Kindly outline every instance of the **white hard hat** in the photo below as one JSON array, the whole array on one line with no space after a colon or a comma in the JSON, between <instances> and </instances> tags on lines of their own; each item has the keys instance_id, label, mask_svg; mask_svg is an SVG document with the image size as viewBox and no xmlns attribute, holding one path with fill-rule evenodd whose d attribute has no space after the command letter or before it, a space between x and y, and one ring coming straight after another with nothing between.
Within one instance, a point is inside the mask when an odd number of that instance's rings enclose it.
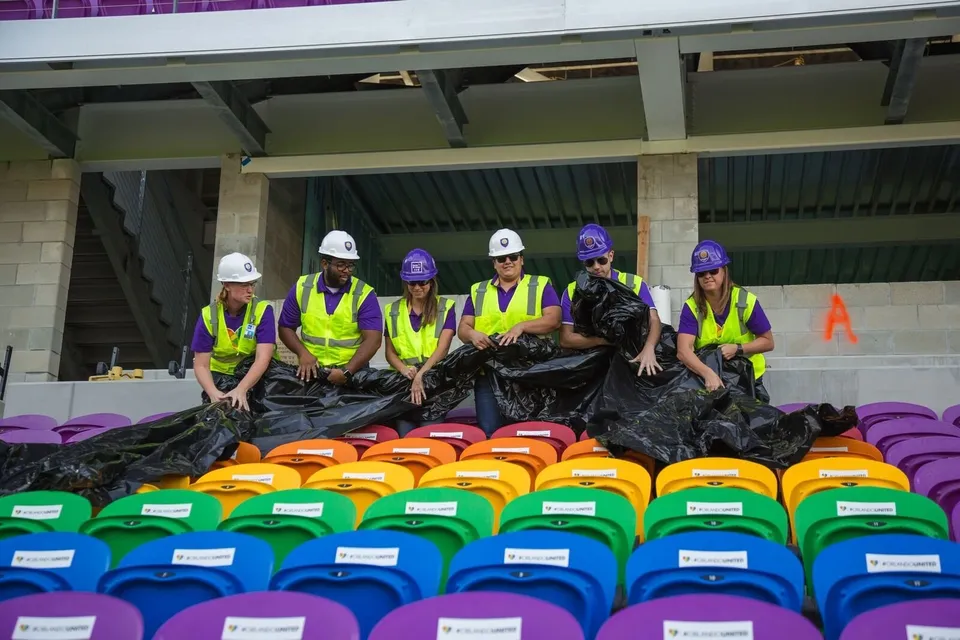
<instances>
[{"instance_id":1,"label":"white hard hat","mask_svg":"<svg viewBox=\"0 0 960 640\"><path fill-rule=\"evenodd\" d=\"M338 230L333 230L324 237L319 248L319 254L347 260L360 260L356 250L356 243L353 237L344 231Z\"/></svg>"},{"instance_id":2,"label":"white hard hat","mask_svg":"<svg viewBox=\"0 0 960 640\"><path fill-rule=\"evenodd\" d=\"M489 243L489 257L495 257L522 252L524 250L524 246L520 237L517 233L509 229L500 229L491 236Z\"/></svg>"},{"instance_id":3,"label":"white hard hat","mask_svg":"<svg viewBox=\"0 0 960 640\"><path fill-rule=\"evenodd\" d=\"M240 253L232 253L223 257L219 263L217 273L217 278L220 283L247 283L257 281L262 277L253 264L252 258Z\"/></svg>"}]
</instances>

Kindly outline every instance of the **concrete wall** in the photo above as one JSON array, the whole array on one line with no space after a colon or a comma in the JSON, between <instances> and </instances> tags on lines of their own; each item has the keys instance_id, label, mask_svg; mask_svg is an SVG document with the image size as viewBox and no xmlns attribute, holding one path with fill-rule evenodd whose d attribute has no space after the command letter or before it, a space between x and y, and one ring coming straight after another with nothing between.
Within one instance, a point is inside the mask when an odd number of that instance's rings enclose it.
<instances>
[{"instance_id":1,"label":"concrete wall","mask_svg":"<svg viewBox=\"0 0 960 640\"><path fill-rule=\"evenodd\" d=\"M264 276L257 292L259 296L270 298L280 298L285 297L290 287L301 276L306 190L306 180L302 179L270 180L267 215L265 250L266 254L263 262Z\"/></svg>"}]
</instances>

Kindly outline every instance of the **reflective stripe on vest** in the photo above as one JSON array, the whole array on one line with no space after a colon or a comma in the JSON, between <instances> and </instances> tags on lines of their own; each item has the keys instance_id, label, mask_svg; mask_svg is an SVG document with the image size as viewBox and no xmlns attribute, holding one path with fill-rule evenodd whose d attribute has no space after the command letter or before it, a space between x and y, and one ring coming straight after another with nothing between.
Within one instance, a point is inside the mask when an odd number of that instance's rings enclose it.
<instances>
[{"instance_id":1,"label":"reflective stripe on vest","mask_svg":"<svg viewBox=\"0 0 960 640\"><path fill-rule=\"evenodd\" d=\"M542 288L551 282L548 277L525 275L516 284L517 289L504 312L499 310L499 297L496 293L496 287L491 280L478 283L473 286L471 293L474 303L475 329L489 335L505 332L520 322L542 317L541 296ZM522 289L526 289L525 309L520 308L523 293ZM497 299L488 303L488 292Z\"/></svg>"},{"instance_id":2,"label":"reflective stripe on vest","mask_svg":"<svg viewBox=\"0 0 960 640\"><path fill-rule=\"evenodd\" d=\"M420 331L414 332L409 320L409 311L405 300L401 299L387 305L387 317L389 318L388 333L399 358L404 364L417 365L426 362L436 349L443 329L445 319L454 302L446 297L437 297L437 316L432 325L421 324ZM433 331L429 332L429 326L433 326ZM428 334L433 339L425 339ZM409 328L409 334L405 331Z\"/></svg>"},{"instance_id":3,"label":"reflective stripe on vest","mask_svg":"<svg viewBox=\"0 0 960 640\"><path fill-rule=\"evenodd\" d=\"M361 280L352 277L350 289L342 295L350 299L348 316L340 310L343 305L339 302L333 314L327 314L324 300L314 304L314 311L310 313L310 303L316 299L316 294L326 295L316 290L318 279L323 275L314 273L302 277L299 301L301 314L301 339L308 351L316 357L321 365L326 367L347 364L363 340L357 323L360 305L372 289ZM321 323L327 326L319 331L326 331L353 334L352 338L337 338L330 335L317 335L318 331L307 326Z\"/></svg>"},{"instance_id":4,"label":"reflective stripe on vest","mask_svg":"<svg viewBox=\"0 0 960 640\"><path fill-rule=\"evenodd\" d=\"M638 296L639 296L643 280L641 277L636 275L622 272L617 272L617 280L629 288ZM572 281L568 286L567 291L568 299L572 302L573 297L576 286L576 281Z\"/></svg>"},{"instance_id":5,"label":"reflective stripe on vest","mask_svg":"<svg viewBox=\"0 0 960 640\"><path fill-rule=\"evenodd\" d=\"M735 287L731 293L731 309L722 327L717 327L715 317L711 307L707 304L707 317L701 318L692 295L685 303L693 313L698 325L698 332L694 345L695 349L714 344L745 344L753 340L757 337L747 328L746 323L751 315L757 298L741 287ZM761 354L755 354L748 357L753 364L755 377L759 378L765 371L765 357ZM735 310L736 320L731 319Z\"/></svg>"}]
</instances>

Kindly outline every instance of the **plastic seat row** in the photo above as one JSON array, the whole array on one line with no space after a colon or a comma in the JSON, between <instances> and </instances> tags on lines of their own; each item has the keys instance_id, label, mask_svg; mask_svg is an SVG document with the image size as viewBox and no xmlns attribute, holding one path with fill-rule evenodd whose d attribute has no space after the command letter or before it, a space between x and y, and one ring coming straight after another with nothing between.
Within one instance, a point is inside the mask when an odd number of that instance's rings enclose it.
<instances>
[{"instance_id":1,"label":"plastic seat row","mask_svg":"<svg viewBox=\"0 0 960 640\"><path fill-rule=\"evenodd\" d=\"M10 443L49 443L53 444L77 442L94 436L112 429L126 427L132 424L128 417L114 413L99 413L79 416L60 424L52 417L38 414L27 414L0 419L0 440ZM175 414L168 412L148 416L140 420L137 424L143 424L163 419Z\"/></svg>"},{"instance_id":2,"label":"plastic seat row","mask_svg":"<svg viewBox=\"0 0 960 640\"><path fill-rule=\"evenodd\" d=\"M337 4L350 4L389 1L387 0L179 0L175 9L173 0L59 0L57 10L57 18L73 18L107 16L119 16L242 10L316 6L325 6ZM5 0L0 6L0 20L48 19L53 17L53 0Z\"/></svg>"}]
</instances>

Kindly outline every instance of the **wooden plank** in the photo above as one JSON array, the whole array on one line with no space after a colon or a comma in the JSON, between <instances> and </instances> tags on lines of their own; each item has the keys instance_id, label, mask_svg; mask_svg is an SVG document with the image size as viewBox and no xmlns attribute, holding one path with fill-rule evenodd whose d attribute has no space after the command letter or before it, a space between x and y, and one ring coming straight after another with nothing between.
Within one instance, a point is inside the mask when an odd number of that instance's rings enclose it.
<instances>
[{"instance_id":1,"label":"wooden plank","mask_svg":"<svg viewBox=\"0 0 960 640\"><path fill-rule=\"evenodd\" d=\"M649 262L648 254L649 248L650 222L650 216L638 216L637 233L637 261L636 274L645 279L647 277Z\"/></svg>"}]
</instances>

